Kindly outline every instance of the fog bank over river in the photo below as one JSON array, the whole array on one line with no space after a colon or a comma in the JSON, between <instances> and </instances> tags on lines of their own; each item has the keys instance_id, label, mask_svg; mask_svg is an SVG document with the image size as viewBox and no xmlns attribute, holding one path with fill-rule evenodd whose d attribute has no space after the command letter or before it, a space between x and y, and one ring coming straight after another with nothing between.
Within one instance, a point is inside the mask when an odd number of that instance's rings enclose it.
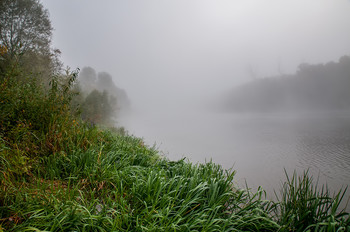
<instances>
[{"instance_id":1,"label":"fog bank over river","mask_svg":"<svg viewBox=\"0 0 350 232\"><path fill-rule=\"evenodd\" d=\"M177 160L185 157L194 162L204 162L211 159L225 168L232 168L237 171L236 177L239 185L243 187L246 180L249 187L254 188L261 185L271 193L273 189L279 188L280 183L284 178L284 168L290 173L295 169L299 171L309 169L316 179L319 174L321 183L327 183L329 187L335 190L345 185L349 185L350 175L350 112L289 113L251 114L218 113L190 110L182 111L173 109L175 111L160 111L136 112L119 121L130 133L144 138L148 145L154 144L167 157L172 160Z\"/></svg>"}]
</instances>

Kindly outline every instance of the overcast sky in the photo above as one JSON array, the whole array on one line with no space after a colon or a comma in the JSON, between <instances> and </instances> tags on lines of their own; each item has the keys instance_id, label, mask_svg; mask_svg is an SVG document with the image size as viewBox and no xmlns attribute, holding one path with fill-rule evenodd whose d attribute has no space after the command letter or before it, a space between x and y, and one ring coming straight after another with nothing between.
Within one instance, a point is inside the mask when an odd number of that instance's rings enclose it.
<instances>
[{"instance_id":1,"label":"overcast sky","mask_svg":"<svg viewBox=\"0 0 350 232\"><path fill-rule=\"evenodd\" d=\"M91 66L97 71L105 71L110 73L118 86L125 89L134 105L139 106L151 103L158 106L182 104L189 99L203 99L207 96L213 96L221 91L225 91L238 83L252 79L251 70L258 77L276 75L280 73L294 73L301 62L314 63L337 61L342 55L350 55L350 0L100 0L42 0L43 5L48 9L54 30L53 39L53 46L61 50L64 63L72 68Z\"/></svg>"}]
</instances>

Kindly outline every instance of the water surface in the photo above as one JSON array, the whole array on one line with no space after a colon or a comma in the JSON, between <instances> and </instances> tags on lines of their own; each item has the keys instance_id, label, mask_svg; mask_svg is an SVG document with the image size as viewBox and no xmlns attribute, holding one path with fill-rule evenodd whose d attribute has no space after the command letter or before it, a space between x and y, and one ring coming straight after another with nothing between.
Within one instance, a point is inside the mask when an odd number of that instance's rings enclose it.
<instances>
[{"instance_id":1,"label":"water surface","mask_svg":"<svg viewBox=\"0 0 350 232\"><path fill-rule=\"evenodd\" d=\"M247 181L248 186L254 189L258 186L262 186L271 196L274 189L279 189L281 181L285 179L284 168L289 174L295 170L300 171L309 169L310 173L322 184L327 184L333 191L350 184L350 112L328 112L289 114L284 113L276 114L246 114L195 112L157 112L151 111L149 113L133 114L121 122L128 129L130 133L143 138L150 145L154 144L163 154L173 161L185 157L194 162L204 162L210 160L220 164L225 168L232 168L237 171L236 176L237 183L243 187Z\"/></svg>"}]
</instances>

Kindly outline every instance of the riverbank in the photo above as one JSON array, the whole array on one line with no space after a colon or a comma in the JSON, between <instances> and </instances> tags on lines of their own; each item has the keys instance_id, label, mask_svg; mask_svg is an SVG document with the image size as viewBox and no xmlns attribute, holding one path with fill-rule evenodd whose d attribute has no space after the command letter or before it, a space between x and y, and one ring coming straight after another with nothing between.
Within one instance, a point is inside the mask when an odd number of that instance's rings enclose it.
<instances>
[{"instance_id":1,"label":"riverbank","mask_svg":"<svg viewBox=\"0 0 350 232\"><path fill-rule=\"evenodd\" d=\"M338 208L343 192L334 195L326 189L316 188L308 174L289 177L283 186L279 201L274 202L266 200L264 192L261 188L253 192L248 189L238 188L235 184L235 171L224 169L215 163L193 164L184 160L170 161L160 155L156 149L145 144L142 139L128 135L119 129L105 129L85 123L72 113L69 107L71 99L70 85L73 75L47 90L31 78L19 79L13 76L5 76L1 78L0 100L1 104L0 117L1 122L0 155L0 231L321 231L349 231L350 225L349 214Z\"/></svg>"}]
</instances>

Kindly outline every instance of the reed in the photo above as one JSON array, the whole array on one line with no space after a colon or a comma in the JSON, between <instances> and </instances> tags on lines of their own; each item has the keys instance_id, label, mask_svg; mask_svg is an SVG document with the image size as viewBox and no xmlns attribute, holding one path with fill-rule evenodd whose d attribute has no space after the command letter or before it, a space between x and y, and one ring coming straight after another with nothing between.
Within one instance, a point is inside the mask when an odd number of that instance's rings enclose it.
<instances>
[{"instance_id":1,"label":"reed","mask_svg":"<svg viewBox=\"0 0 350 232\"><path fill-rule=\"evenodd\" d=\"M283 184L279 195L276 194L278 200L275 206L275 214L278 222L282 227L282 231L350 231L350 224L349 213L339 207L344 198L347 188L339 190L339 191L332 194L327 186L322 185L321 187L318 186L318 182L314 183L312 176L309 175L308 171L304 171L300 176L295 171L292 176L289 176L285 170L286 180Z\"/></svg>"}]
</instances>

